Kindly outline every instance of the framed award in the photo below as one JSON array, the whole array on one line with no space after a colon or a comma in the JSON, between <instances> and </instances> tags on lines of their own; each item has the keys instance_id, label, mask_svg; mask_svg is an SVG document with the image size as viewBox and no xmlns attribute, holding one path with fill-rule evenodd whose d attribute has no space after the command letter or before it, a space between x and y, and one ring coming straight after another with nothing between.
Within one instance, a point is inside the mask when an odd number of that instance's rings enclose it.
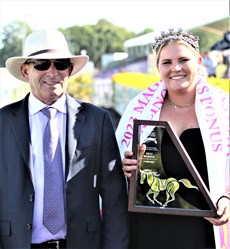
<instances>
[{"instance_id":1,"label":"framed award","mask_svg":"<svg viewBox=\"0 0 230 249\"><path fill-rule=\"evenodd\" d=\"M158 213L163 214L185 215L211 217L217 217L216 208L210 197L209 191L202 179L179 138L177 136L169 122L163 121L134 120L133 147L134 157L138 162L138 168L130 179L129 188L129 204L128 208L130 212ZM164 141L170 141L171 147L167 149L167 143ZM170 159L167 157L171 153Z\"/></svg>"}]
</instances>

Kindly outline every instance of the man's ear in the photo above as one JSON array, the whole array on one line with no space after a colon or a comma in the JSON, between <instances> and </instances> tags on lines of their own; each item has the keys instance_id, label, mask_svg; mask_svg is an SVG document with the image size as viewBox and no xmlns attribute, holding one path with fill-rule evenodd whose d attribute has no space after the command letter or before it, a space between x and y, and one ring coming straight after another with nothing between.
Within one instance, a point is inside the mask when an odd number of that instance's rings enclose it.
<instances>
[{"instance_id":1,"label":"man's ear","mask_svg":"<svg viewBox=\"0 0 230 249\"><path fill-rule=\"evenodd\" d=\"M20 66L20 71L23 77L26 81L27 83L29 80L28 71L28 67L27 66L23 64L23 65Z\"/></svg>"}]
</instances>

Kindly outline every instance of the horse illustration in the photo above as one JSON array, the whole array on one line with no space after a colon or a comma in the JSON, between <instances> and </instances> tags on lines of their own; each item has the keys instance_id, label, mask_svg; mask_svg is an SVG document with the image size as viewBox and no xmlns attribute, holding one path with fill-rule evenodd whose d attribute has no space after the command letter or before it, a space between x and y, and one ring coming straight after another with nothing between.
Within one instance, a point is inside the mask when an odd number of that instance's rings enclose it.
<instances>
[{"instance_id":1,"label":"horse illustration","mask_svg":"<svg viewBox=\"0 0 230 249\"><path fill-rule=\"evenodd\" d=\"M164 207L166 207L168 203L174 201L175 199L175 194L179 188L180 187L180 183L183 183L185 187L189 188L193 188L199 190L196 186L192 185L188 179L182 179L178 180L174 178L171 177L167 179L161 179L159 178L160 174L149 169L140 170L140 183L143 184L146 178L148 184L150 187L149 191L146 194L147 199L154 204L156 202L160 205ZM166 191L166 198L165 203L161 203L157 198L157 197L161 191ZM150 197L150 195L153 195L153 198Z\"/></svg>"}]
</instances>

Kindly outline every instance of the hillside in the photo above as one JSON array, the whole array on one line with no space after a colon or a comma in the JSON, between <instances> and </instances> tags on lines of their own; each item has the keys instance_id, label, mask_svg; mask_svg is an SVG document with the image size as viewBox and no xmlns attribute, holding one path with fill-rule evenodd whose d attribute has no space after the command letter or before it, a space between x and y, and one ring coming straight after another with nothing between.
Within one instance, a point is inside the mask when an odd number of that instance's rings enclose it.
<instances>
[{"instance_id":1,"label":"hillside","mask_svg":"<svg viewBox=\"0 0 230 249\"><path fill-rule=\"evenodd\" d=\"M200 26L199 29L207 31L211 33L213 33L221 36L222 37L225 32L229 30L229 19L227 16L226 18L216 21L215 21L211 23L209 23L205 25Z\"/></svg>"}]
</instances>

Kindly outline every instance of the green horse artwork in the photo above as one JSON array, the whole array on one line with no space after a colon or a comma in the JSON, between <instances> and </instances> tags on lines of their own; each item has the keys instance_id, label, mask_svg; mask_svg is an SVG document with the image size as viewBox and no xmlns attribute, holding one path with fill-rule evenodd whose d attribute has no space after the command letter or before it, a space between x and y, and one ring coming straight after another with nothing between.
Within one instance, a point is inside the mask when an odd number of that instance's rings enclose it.
<instances>
[{"instance_id":1,"label":"green horse artwork","mask_svg":"<svg viewBox=\"0 0 230 249\"><path fill-rule=\"evenodd\" d=\"M175 199L175 194L179 188L180 187L180 183L183 183L185 187L189 188L198 189L197 187L192 185L188 179L182 179L178 180L174 178L171 177L167 179L161 179L159 178L160 174L149 169L145 169L141 170L140 168L140 183L143 184L146 179L148 184L150 188L148 192L146 194L147 199L154 204L157 203L163 207L167 206L169 202L173 202ZM161 191L165 191L166 193L166 198L164 203L161 203L157 198ZM152 199L151 197L152 194Z\"/></svg>"}]
</instances>

